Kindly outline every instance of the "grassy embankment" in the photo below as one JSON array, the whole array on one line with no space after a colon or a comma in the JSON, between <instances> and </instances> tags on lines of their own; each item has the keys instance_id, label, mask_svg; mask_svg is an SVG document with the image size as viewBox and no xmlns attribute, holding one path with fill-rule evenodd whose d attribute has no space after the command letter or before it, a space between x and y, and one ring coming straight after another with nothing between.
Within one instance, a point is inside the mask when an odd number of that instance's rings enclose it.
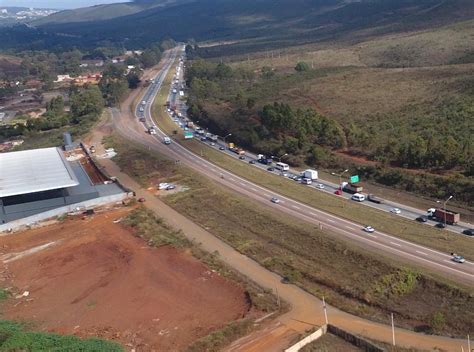
<instances>
[{"instance_id":1,"label":"grassy embankment","mask_svg":"<svg viewBox=\"0 0 474 352\"><path fill-rule=\"evenodd\" d=\"M361 224L371 224L376 229L419 244L448 253L454 252L463 254L466 258L474 259L474 241L470 238L417 223L392 214L356 204L348 200L344 200L332 195L315 190L308 193L308 188L288 179L274 175L251 166L206 146L195 140L183 140L182 131L178 131L175 141L184 145L196 154L244 178L278 193L314 207ZM167 97L167 88L171 81L173 73L170 71L163 84L163 88L155 101L153 111L155 120L164 131L171 136L177 127L167 114L164 107Z\"/></svg>"},{"instance_id":2,"label":"grassy embankment","mask_svg":"<svg viewBox=\"0 0 474 352\"><path fill-rule=\"evenodd\" d=\"M51 333L37 332L33 331L26 325L20 323L3 320L0 323L0 351L72 351L93 352L97 351L118 352L123 351L122 347L116 343L98 339L81 339L75 336L61 335Z\"/></svg>"},{"instance_id":3,"label":"grassy embankment","mask_svg":"<svg viewBox=\"0 0 474 352\"><path fill-rule=\"evenodd\" d=\"M397 325L420 331L429 331L460 336L474 328L474 304L472 288L459 286L425 272L384 257L368 253L363 249L348 242L337 240L331 233L323 232L306 223L302 223L290 217L282 217L279 212L231 192L189 169L115 137L109 141L119 153L115 160L125 172L132 176L143 175L138 181L147 188L165 180L184 187L188 190L163 197L164 201L244 254L254 259L267 268L289 278L292 282L320 298L323 294L331 304L351 313L388 324L389 312L395 312Z\"/></svg>"}]
</instances>

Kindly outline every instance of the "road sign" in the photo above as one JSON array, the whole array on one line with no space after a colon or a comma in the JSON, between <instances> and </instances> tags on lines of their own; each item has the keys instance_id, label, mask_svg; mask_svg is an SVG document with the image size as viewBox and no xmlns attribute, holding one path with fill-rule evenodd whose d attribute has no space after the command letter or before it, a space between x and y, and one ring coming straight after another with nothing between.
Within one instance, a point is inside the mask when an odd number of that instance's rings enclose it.
<instances>
[{"instance_id":1,"label":"road sign","mask_svg":"<svg viewBox=\"0 0 474 352\"><path fill-rule=\"evenodd\" d=\"M187 139L192 139L193 137L193 132L189 131L185 131L184 134L184 138Z\"/></svg>"},{"instance_id":2,"label":"road sign","mask_svg":"<svg viewBox=\"0 0 474 352\"><path fill-rule=\"evenodd\" d=\"M355 183L359 182L359 176L357 175L353 175L355 176L351 176L350 179L350 183Z\"/></svg>"}]
</instances>

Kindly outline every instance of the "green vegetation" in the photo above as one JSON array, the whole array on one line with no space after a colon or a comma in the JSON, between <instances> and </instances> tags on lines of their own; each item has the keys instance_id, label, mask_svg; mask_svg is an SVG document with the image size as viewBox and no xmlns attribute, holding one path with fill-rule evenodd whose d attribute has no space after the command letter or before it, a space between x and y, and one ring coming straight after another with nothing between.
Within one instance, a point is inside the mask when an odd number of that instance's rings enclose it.
<instances>
[{"instance_id":1,"label":"green vegetation","mask_svg":"<svg viewBox=\"0 0 474 352\"><path fill-rule=\"evenodd\" d=\"M130 175L137 175L134 165L138 164L150 171L149 185L164 181L186 186L189 190L162 197L164 201L244 254L254 259L269 269L282 275L291 277L293 282L317 296L324 295L331 304L349 312L384 323L389 312L395 312L397 323L404 327L427 331L434 330L431 317L439 311L447 318L442 332L460 336L473 327L474 317L470 312L474 312L474 301L472 297L472 290L454 285L421 270L416 272L411 268L380 256L376 256L357 246L337 239L330 233L289 218L282 218L280 214L257 203L236 195L184 167L151 154L147 151L114 138L113 143L121 159L117 160L121 168Z\"/></svg>"},{"instance_id":2,"label":"green vegetation","mask_svg":"<svg viewBox=\"0 0 474 352\"><path fill-rule=\"evenodd\" d=\"M125 218L124 224L132 227L137 235L147 241L148 245L156 247L167 245L178 248L189 247L190 243L181 232L173 229L163 221L163 219L156 217L153 212L143 207L135 209Z\"/></svg>"},{"instance_id":3,"label":"green vegetation","mask_svg":"<svg viewBox=\"0 0 474 352\"><path fill-rule=\"evenodd\" d=\"M30 331L23 324L4 320L0 322L0 351L28 351L32 352L41 351L72 351L95 352L99 351L110 352L116 352L123 351L122 347L115 343L97 339L83 339L73 336L65 336L56 334Z\"/></svg>"},{"instance_id":4,"label":"green vegetation","mask_svg":"<svg viewBox=\"0 0 474 352\"><path fill-rule=\"evenodd\" d=\"M459 95L456 99L439 100L435 107L421 104L408 106L396 112L368 116L364 118L345 116L337 118L322 114L300 105L296 108L286 103L270 102L275 99L281 100L283 92L300 91L300 87L313 80L344 72L349 69L318 69L312 70L307 67L291 74L277 74L267 68L258 76L242 66L233 68L224 64L196 60L186 72L189 88L189 115L207 127L213 132L222 135L233 133L229 139L256 152L271 155L289 154L285 161L295 166L309 165L325 169L349 168L355 174L359 174L363 179L436 198L445 198L453 193L457 202L468 204L474 200L474 182L472 176L474 161L474 145L471 141L471 116L474 109L474 100L470 94ZM340 157L338 153L359 156L369 161L362 164ZM409 172L409 168L423 169L418 172ZM431 172L436 172L451 172L444 176ZM292 101L284 96L283 101Z\"/></svg>"}]
</instances>

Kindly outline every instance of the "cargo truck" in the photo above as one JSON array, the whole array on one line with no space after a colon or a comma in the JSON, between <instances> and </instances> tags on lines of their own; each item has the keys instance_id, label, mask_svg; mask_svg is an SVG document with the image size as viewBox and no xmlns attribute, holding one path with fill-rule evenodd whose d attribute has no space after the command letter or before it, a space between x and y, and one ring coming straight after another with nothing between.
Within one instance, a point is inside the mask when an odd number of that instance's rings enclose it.
<instances>
[{"instance_id":1,"label":"cargo truck","mask_svg":"<svg viewBox=\"0 0 474 352\"><path fill-rule=\"evenodd\" d=\"M229 150L230 150L235 153L239 155L244 155L245 153L245 151L243 149L239 148L233 143L229 143Z\"/></svg>"},{"instance_id":2,"label":"cargo truck","mask_svg":"<svg viewBox=\"0 0 474 352\"><path fill-rule=\"evenodd\" d=\"M430 208L427 212L428 217L441 222L444 222L446 218L446 223L452 225L457 224L460 220L460 214L456 212L449 210L445 210L441 208Z\"/></svg>"},{"instance_id":3,"label":"cargo truck","mask_svg":"<svg viewBox=\"0 0 474 352\"><path fill-rule=\"evenodd\" d=\"M271 165L273 163L273 159L270 157L266 157L265 155L259 154L257 156L257 162L258 162L265 165Z\"/></svg>"},{"instance_id":4,"label":"cargo truck","mask_svg":"<svg viewBox=\"0 0 474 352\"><path fill-rule=\"evenodd\" d=\"M363 187L356 183L345 183L347 184L343 185L343 191L354 194L356 193L360 193L363 191Z\"/></svg>"},{"instance_id":5,"label":"cargo truck","mask_svg":"<svg viewBox=\"0 0 474 352\"><path fill-rule=\"evenodd\" d=\"M313 181L318 179L318 171L310 169L306 170L302 173L303 178L309 179Z\"/></svg>"}]
</instances>

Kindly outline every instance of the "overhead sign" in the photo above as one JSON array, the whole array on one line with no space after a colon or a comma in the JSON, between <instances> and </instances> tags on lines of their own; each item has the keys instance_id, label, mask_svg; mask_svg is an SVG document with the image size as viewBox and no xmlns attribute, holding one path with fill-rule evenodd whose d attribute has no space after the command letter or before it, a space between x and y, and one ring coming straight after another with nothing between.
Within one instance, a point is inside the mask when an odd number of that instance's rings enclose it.
<instances>
[{"instance_id":1,"label":"overhead sign","mask_svg":"<svg viewBox=\"0 0 474 352\"><path fill-rule=\"evenodd\" d=\"M351 176L350 179L350 183L355 183L359 182L359 176L357 175L353 175L355 176Z\"/></svg>"},{"instance_id":2,"label":"overhead sign","mask_svg":"<svg viewBox=\"0 0 474 352\"><path fill-rule=\"evenodd\" d=\"M185 131L184 133L184 137L185 139L189 139L193 138L193 132L189 131Z\"/></svg>"}]
</instances>

